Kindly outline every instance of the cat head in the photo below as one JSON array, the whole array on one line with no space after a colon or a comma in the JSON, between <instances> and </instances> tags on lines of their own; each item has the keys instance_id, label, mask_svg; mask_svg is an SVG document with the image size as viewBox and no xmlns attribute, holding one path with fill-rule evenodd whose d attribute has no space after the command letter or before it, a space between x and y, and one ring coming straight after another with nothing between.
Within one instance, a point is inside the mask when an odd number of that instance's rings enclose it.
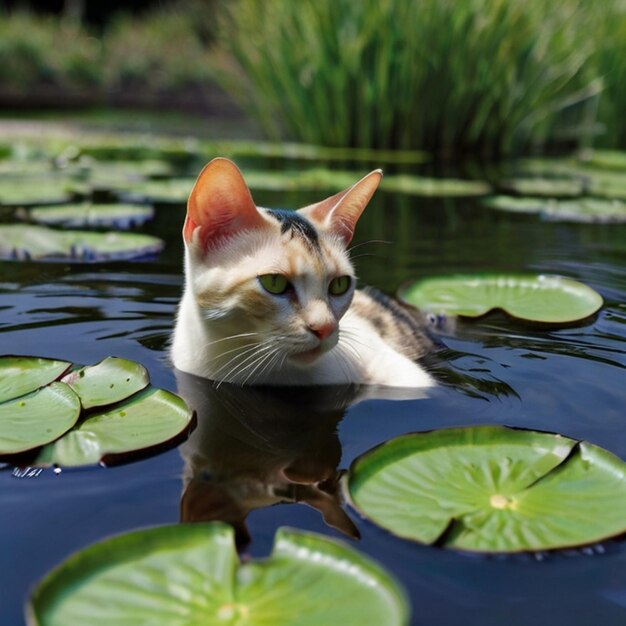
<instances>
[{"instance_id":1,"label":"cat head","mask_svg":"<svg viewBox=\"0 0 626 626\"><path fill-rule=\"evenodd\" d=\"M183 235L187 250L186 264L187 284L206 323L211 324L212 334L226 337L247 336L251 344L257 339L266 343L268 353L279 346L281 358L304 364L311 363L337 343L339 321L349 307L355 286L354 270L348 256L347 247L352 238L357 221L378 186L383 172L375 170L347 189L297 212L257 208L240 172L232 162L221 157L210 162L201 172L190 195Z\"/></svg>"}]
</instances>

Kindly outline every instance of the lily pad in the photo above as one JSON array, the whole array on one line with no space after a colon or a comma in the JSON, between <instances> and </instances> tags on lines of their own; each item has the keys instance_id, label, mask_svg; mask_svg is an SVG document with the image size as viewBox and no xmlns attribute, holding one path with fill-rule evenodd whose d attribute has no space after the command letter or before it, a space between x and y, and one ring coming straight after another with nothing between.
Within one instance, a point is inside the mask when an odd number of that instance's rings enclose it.
<instances>
[{"instance_id":1,"label":"lily pad","mask_svg":"<svg viewBox=\"0 0 626 626\"><path fill-rule=\"evenodd\" d=\"M96 204L84 203L82 204L74 204L32 208L24 211L21 217L33 222L49 225L59 225L71 228L96 227L107 227L119 229L126 229L143 224L154 217L153 207L130 204Z\"/></svg>"},{"instance_id":2,"label":"lily pad","mask_svg":"<svg viewBox=\"0 0 626 626\"><path fill-rule=\"evenodd\" d=\"M118 187L120 194L123 198L134 201L147 201L156 204L168 204L185 205L195 182L194 178L173 178L171 179L146 181L146 182L123 186Z\"/></svg>"},{"instance_id":3,"label":"lily pad","mask_svg":"<svg viewBox=\"0 0 626 626\"><path fill-rule=\"evenodd\" d=\"M385 176L381 181L380 188L386 191L411 195L439 197L454 197L481 196L490 193L491 189L490 185L484 181L447 178L434 178L406 175L397 175L393 176Z\"/></svg>"},{"instance_id":4,"label":"lily pad","mask_svg":"<svg viewBox=\"0 0 626 626\"><path fill-rule=\"evenodd\" d=\"M626 200L626 172L595 171L587 170L583 173L589 178L588 187L589 193L598 196L606 198L613 198Z\"/></svg>"},{"instance_id":5,"label":"lily pad","mask_svg":"<svg viewBox=\"0 0 626 626\"><path fill-rule=\"evenodd\" d=\"M149 378L147 370L140 364L129 360L113 357L108 357L96 365L84 367L74 371L64 377L62 381L69 385L79 396L82 406L86 409L108 405L125 399L149 385Z\"/></svg>"},{"instance_id":6,"label":"lily pad","mask_svg":"<svg viewBox=\"0 0 626 626\"><path fill-rule=\"evenodd\" d=\"M51 204L67 202L73 198L73 186L71 182L65 179L42 177L9 177L0 179L0 204L7 206L30 206L40 204Z\"/></svg>"},{"instance_id":7,"label":"lily pad","mask_svg":"<svg viewBox=\"0 0 626 626\"><path fill-rule=\"evenodd\" d=\"M626 202L615 199L581 198L574 200L559 200L552 198L518 197L501 195L485 199L484 205L491 208L509 212L528 213L538 213L545 219L557 221L565 221L589 223L617 223L626 222Z\"/></svg>"},{"instance_id":8,"label":"lily pad","mask_svg":"<svg viewBox=\"0 0 626 626\"><path fill-rule=\"evenodd\" d=\"M218 523L169 526L129 533L91 546L71 557L45 577L31 597L27 615L29 626L102 626L112 624L167 624L171 626L193 626L199 624L220 624L290 626L360 626L367 624L402 626L408 623L408 608L404 595L387 573L369 560L342 544L321 536L282 528L277 531L273 551L269 559L239 564L231 527Z\"/></svg>"},{"instance_id":9,"label":"lily pad","mask_svg":"<svg viewBox=\"0 0 626 626\"><path fill-rule=\"evenodd\" d=\"M57 360L34 357L12 356L0 357L0 403L22 396L38 389L56 380L69 369L71 363Z\"/></svg>"},{"instance_id":10,"label":"lily pad","mask_svg":"<svg viewBox=\"0 0 626 626\"><path fill-rule=\"evenodd\" d=\"M11 260L62 260L85 261L124 260L143 257L158 253L163 248L163 243L160 239L147 235L135 233L66 231L53 230L42 226L18 225L0 225L0 258Z\"/></svg>"},{"instance_id":11,"label":"lily pad","mask_svg":"<svg viewBox=\"0 0 626 626\"><path fill-rule=\"evenodd\" d=\"M437 277L418 281L400 292L401 298L410 304L429 313L473 317L480 317L493 310L501 310L515 318L535 322L555 324L571 323L588 318L600 309L603 303L602 297L595 291L583 283L558 276L523 274L494 274L490 275L462 275Z\"/></svg>"},{"instance_id":12,"label":"lily pad","mask_svg":"<svg viewBox=\"0 0 626 626\"><path fill-rule=\"evenodd\" d=\"M51 442L71 428L78 420L81 409L79 398L68 385L60 382L54 382L38 391L0 404L0 454L5 455L20 453Z\"/></svg>"},{"instance_id":13,"label":"lily pad","mask_svg":"<svg viewBox=\"0 0 626 626\"><path fill-rule=\"evenodd\" d=\"M591 150L580 155L580 160L585 164L602 169L610 169L626 171L626 151L608 150Z\"/></svg>"},{"instance_id":14,"label":"lily pad","mask_svg":"<svg viewBox=\"0 0 626 626\"><path fill-rule=\"evenodd\" d=\"M0 161L0 176L4 176L9 175L11 176L51 174L54 170L54 165L52 161L48 159L46 160L4 159Z\"/></svg>"},{"instance_id":15,"label":"lily pad","mask_svg":"<svg viewBox=\"0 0 626 626\"><path fill-rule=\"evenodd\" d=\"M490 552L536 551L589 544L626 532L626 463L598 447L553 434L515 430L498 425L448 429L406 435L393 440L365 454L354 462L348 475L347 490L354 506L373 521L401 537L424 543L471 551Z\"/></svg>"},{"instance_id":16,"label":"lily pad","mask_svg":"<svg viewBox=\"0 0 626 626\"><path fill-rule=\"evenodd\" d=\"M504 189L511 191L522 196L561 197L576 197L583 194L585 186L582 179L573 177L555 178L529 177L525 178L518 178L501 181L500 186Z\"/></svg>"},{"instance_id":17,"label":"lily pad","mask_svg":"<svg viewBox=\"0 0 626 626\"><path fill-rule=\"evenodd\" d=\"M130 453L155 447L171 441L185 433L194 414L180 397L162 389L148 388L143 392L134 396L129 400L104 411L91 414L74 429L42 450L35 464L40 465L79 466L99 463L110 464L123 460Z\"/></svg>"},{"instance_id":18,"label":"lily pad","mask_svg":"<svg viewBox=\"0 0 626 626\"><path fill-rule=\"evenodd\" d=\"M144 160L99 160L87 157L80 158L81 167L88 169L92 180L106 180L110 179L119 180L139 180L147 178L161 178L173 175L173 169L170 163L163 160L152 159Z\"/></svg>"},{"instance_id":19,"label":"lily pad","mask_svg":"<svg viewBox=\"0 0 626 626\"><path fill-rule=\"evenodd\" d=\"M233 158L238 157L272 157L283 159L309 160L318 162L323 161L340 161L397 164L419 164L430 160L430 156L425 152L404 150L382 150L358 148L323 146L300 143L279 142L281 143L265 142L234 141L230 142L207 143L204 147L204 154L219 154Z\"/></svg>"}]
</instances>

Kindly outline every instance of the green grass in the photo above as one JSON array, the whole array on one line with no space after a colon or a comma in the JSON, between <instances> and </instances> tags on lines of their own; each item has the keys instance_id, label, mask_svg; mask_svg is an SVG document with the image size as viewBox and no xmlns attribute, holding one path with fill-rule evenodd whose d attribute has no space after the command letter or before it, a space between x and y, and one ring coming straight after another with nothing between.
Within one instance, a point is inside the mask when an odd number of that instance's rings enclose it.
<instances>
[{"instance_id":1,"label":"green grass","mask_svg":"<svg viewBox=\"0 0 626 626\"><path fill-rule=\"evenodd\" d=\"M590 68L593 46L591 34L584 36L585 14L582 0L554 0L548 4L523 0L425 0L410 2L403 0L298 0L268 0L261 2L243 0L230 4L221 39L240 74L224 73L223 83L262 125L269 136L334 146L417 149L429 149L449 156L462 153L501 154L548 139L562 109L577 107L599 91L601 84Z\"/></svg>"}]
</instances>

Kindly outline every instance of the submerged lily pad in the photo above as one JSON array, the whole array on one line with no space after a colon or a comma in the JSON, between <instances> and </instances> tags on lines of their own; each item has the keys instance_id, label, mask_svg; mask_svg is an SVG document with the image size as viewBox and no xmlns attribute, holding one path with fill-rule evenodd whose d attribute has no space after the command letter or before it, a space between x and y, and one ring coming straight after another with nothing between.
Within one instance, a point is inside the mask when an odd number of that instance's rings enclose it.
<instances>
[{"instance_id":1,"label":"submerged lily pad","mask_svg":"<svg viewBox=\"0 0 626 626\"><path fill-rule=\"evenodd\" d=\"M570 177L564 178L551 178L530 177L526 178L518 178L501 181L500 185L502 188L520 195L525 196L558 197L576 197L581 195L584 191L584 181L579 178Z\"/></svg>"},{"instance_id":2,"label":"submerged lily pad","mask_svg":"<svg viewBox=\"0 0 626 626\"><path fill-rule=\"evenodd\" d=\"M125 260L156 254L162 249L163 243L160 239L147 235L135 233L67 231L54 230L41 226L19 225L0 225L0 258L12 260L27 260L31 259L88 261Z\"/></svg>"},{"instance_id":3,"label":"submerged lily pad","mask_svg":"<svg viewBox=\"0 0 626 626\"><path fill-rule=\"evenodd\" d=\"M545 198L502 196L495 196L484 200L484 204L490 208L511 212L526 213L538 213L544 218L549 220L591 223L615 223L626 222L626 201L594 198L585 197L574 200L559 200L552 198Z\"/></svg>"},{"instance_id":4,"label":"submerged lily pad","mask_svg":"<svg viewBox=\"0 0 626 626\"><path fill-rule=\"evenodd\" d=\"M512 274L495 274L491 275L461 275L431 278L419 281L401 291L400 296L408 303L430 313L474 317L480 317L493 310L501 310L516 318L536 322L557 324L574 322L585 319L599 310L603 303L602 297L595 291L583 283L559 276Z\"/></svg>"},{"instance_id":5,"label":"submerged lily pad","mask_svg":"<svg viewBox=\"0 0 626 626\"><path fill-rule=\"evenodd\" d=\"M145 450L172 440L186 431L194 414L180 397L161 389L149 388L127 401L107 410L91 414L74 429L42 450L35 464L42 465L79 466L99 463L110 464L124 459L126 454L140 450Z\"/></svg>"},{"instance_id":6,"label":"submerged lily pad","mask_svg":"<svg viewBox=\"0 0 626 626\"><path fill-rule=\"evenodd\" d=\"M50 225L59 225L72 228L95 227L108 227L120 229L126 229L143 224L154 217L154 211L152 207L132 204L96 204L85 203L32 208L25 211L22 216L28 221Z\"/></svg>"},{"instance_id":7,"label":"submerged lily pad","mask_svg":"<svg viewBox=\"0 0 626 626\"><path fill-rule=\"evenodd\" d=\"M0 403L32 392L54 381L69 369L71 363L64 361L34 357L12 356L0 357Z\"/></svg>"},{"instance_id":8,"label":"submerged lily pad","mask_svg":"<svg viewBox=\"0 0 626 626\"><path fill-rule=\"evenodd\" d=\"M268 559L239 564L231 527L220 523L169 526L129 533L91 546L69 558L46 577L33 592L28 609L28 626L101 626L113 624L167 624L171 626L193 626L199 624L219 624L289 626L360 626L367 624L403 626L408 623L408 607L403 593L384 570L352 549L325 537L281 528L277 531L273 551Z\"/></svg>"},{"instance_id":9,"label":"submerged lily pad","mask_svg":"<svg viewBox=\"0 0 626 626\"><path fill-rule=\"evenodd\" d=\"M108 357L96 365L84 367L74 371L63 378L63 382L69 385L77 394L80 398L82 405L84 409L108 405L125 399L144 388L149 384L148 372L143 366L136 362L115 357Z\"/></svg>"},{"instance_id":10,"label":"submerged lily pad","mask_svg":"<svg viewBox=\"0 0 626 626\"><path fill-rule=\"evenodd\" d=\"M429 544L437 543L445 547L482 552L509 552L545 550L593 543L626 532L626 463L598 447L553 434L513 430L498 425L448 429L407 435L395 439L365 454L354 462L348 475L347 490L354 506L373 521L401 537Z\"/></svg>"},{"instance_id":11,"label":"submerged lily pad","mask_svg":"<svg viewBox=\"0 0 626 626\"><path fill-rule=\"evenodd\" d=\"M38 391L0 404L0 454L9 455L23 452L55 440L73 426L78 420L81 409L79 398L68 385L60 382L54 382Z\"/></svg>"}]
</instances>

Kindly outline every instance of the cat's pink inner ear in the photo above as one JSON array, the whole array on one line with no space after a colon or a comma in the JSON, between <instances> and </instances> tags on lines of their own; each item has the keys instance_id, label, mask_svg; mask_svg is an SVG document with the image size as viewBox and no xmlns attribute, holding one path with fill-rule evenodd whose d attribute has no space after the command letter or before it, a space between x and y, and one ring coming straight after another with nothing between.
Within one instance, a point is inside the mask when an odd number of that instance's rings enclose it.
<instances>
[{"instance_id":1,"label":"cat's pink inner ear","mask_svg":"<svg viewBox=\"0 0 626 626\"><path fill-rule=\"evenodd\" d=\"M306 217L340 237L346 245L351 241L358 220L377 188L382 177L382 170L378 169L371 172L349 188L315 204L306 207L300 210Z\"/></svg>"},{"instance_id":2,"label":"cat's pink inner ear","mask_svg":"<svg viewBox=\"0 0 626 626\"><path fill-rule=\"evenodd\" d=\"M244 231L264 227L266 223L256 206L240 171L232 161L224 158L214 158L201 172L192 190L188 201L186 218L183 230L184 239L189 244L198 245L203 251L216 247L227 238Z\"/></svg>"}]
</instances>

